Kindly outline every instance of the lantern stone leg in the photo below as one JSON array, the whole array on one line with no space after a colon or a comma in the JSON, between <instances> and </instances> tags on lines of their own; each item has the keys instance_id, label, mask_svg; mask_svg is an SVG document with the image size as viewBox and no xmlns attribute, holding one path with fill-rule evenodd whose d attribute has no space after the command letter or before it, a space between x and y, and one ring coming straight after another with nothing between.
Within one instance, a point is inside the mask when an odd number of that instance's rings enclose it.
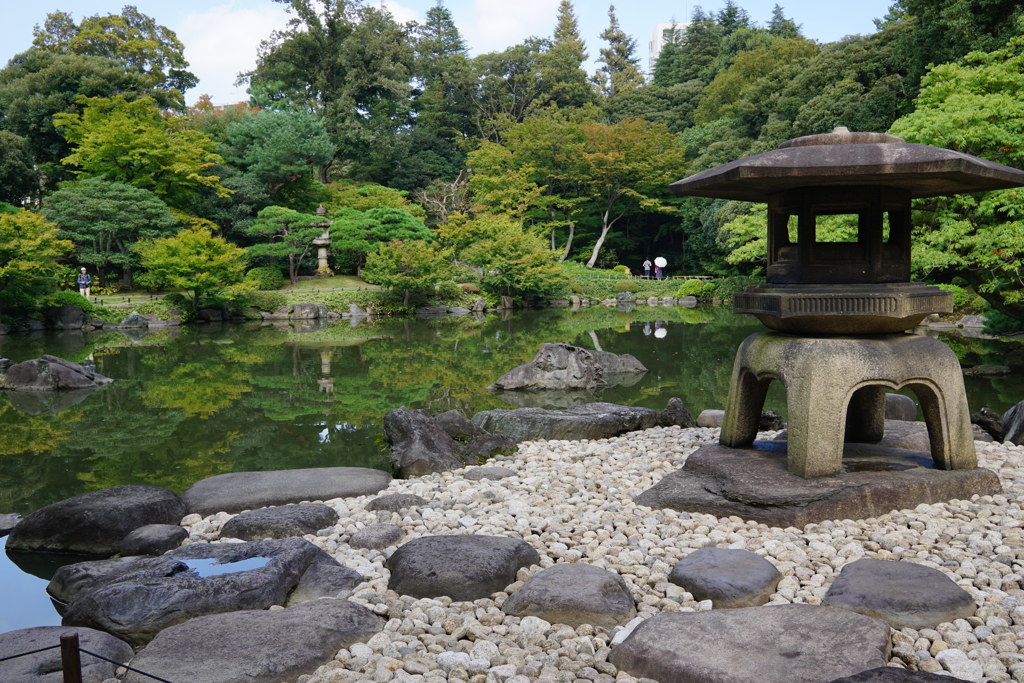
<instances>
[{"instance_id":1,"label":"lantern stone leg","mask_svg":"<svg viewBox=\"0 0 1024 683\"><path fill-rule=\"evenodd\" d=\"M930 337L903 335L835 338L796 337L777 333L756 333L744 340L737 353L720 440L721 444L735 449L751 445L756 437L758 419L770 381L781 380L787 392L788 426L787 469L792 474L806 478L840 474L845 441L880 441L884 427L884 389L912 388L923 407L935 467L945 470L975 468L977 463L961 369L954 353L944 344Z\"/></svg>"}]
</instances>

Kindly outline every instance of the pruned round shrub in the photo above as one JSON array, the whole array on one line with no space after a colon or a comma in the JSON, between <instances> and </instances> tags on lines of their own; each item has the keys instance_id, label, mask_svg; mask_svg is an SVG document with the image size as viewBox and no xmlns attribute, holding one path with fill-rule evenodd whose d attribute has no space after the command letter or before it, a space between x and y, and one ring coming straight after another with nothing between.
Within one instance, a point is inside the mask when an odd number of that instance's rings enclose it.
<instances>
[{"instance_id":1,"label":"pruned round shrub","mask_svg":"<svg viewBox=\"0 0 1024 683\"><path fill-rule=\"evenodd\" d=\"M690 279L685 281L680 287L677 293L677 297L683 297L692 296L701 299L707 299L712 297L716 289L716 285L713 282L694 279Z\"/></svg>"},{"instance_id":2,"label":"pruned round shrub","mask_svg":"<svg viewBox=\"0 0 1024 683\"><path fill-rule=\"evenodd\" d=\"M271 291L254 291L246 294L244 298L247 304L261 311L273 312L284 306L288 303L286 294L281 292Z\"/></svg>"},{"instance_id":3,"label":"pruned round shrub","mask_svg":"<svg viewBox=\"0 0 1024 683\"><path fill-rule=\"evenodd\" d=\"M635 292L638 288L636 282L632 280L620 280L615 283L615 292Z\"/></svg>"},{"instance_id":4,"label":"pruned round shrub","mask_svg":"<svg viewBox=\"0 0 1024 683\"><path fill-rule=\"evenodd\" d=\"M477 286L470 283L464 283L460 285L463 292L469 294L480 294L482 290Z\"/></svg>"},{"instance_id":5,"label":"pruned round shrub","mask_svg":"<svg viewBox=\"0 0 1024 683\"><path fill-rule=\"evenodd\" d=\"M254 282L259 290L266 290L270 291L279 289L283 286L285 279L282 273L278 268L271 266L262 266L251 269L246 273L245 278L248 281Z\"/></svg>"},{"instance_id":6,"label":"pruned round shrub","mask_svg":"<svg viewBox=\"0 0 1024 683\"><path fill-rule=\"evenodd\" d=\"M614 266L611 270L614 272L626 275L630 275L630 271L628 267L622 264Z\"/></svg>"}]
</instances>

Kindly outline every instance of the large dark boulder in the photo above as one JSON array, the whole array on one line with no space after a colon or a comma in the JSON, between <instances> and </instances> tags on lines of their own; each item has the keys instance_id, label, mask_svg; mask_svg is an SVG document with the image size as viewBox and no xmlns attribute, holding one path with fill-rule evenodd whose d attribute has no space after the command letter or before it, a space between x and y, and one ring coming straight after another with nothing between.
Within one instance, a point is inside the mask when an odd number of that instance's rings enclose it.
<instances>
[{"instance_id":1,"label":"large dark boulder","mask_svg":"<svg viewBox=\"0 0 1024 683\"><path fill-rule=\"evenodd\" d=\"M179 548L159 557L138 556L65 565L56 571L46 590L62 606L64 624L89 626L111 633L136 646L146 643L164 628L202 615L283 605L291 592L301 583L304 574L316 565L341 566L321 549L301 538L247 543L219 544L198 543Z\"/></svg>"},{"instance_id":2,"label":"large dark boulder","mask_svg":"<svg viewBox=\"0 0 1024 683\"><path fill-rule=\"evenodd\" d=\"M451 470L460 468L472 460L466 456L463 448L442 427L428 412L420 409L412 410L402 407L384 414L384 434L392 449L391 463L394 469L402 476L418 476L434 472Z\"/></svg>"},{"instance_id":3,"label":"large dark boulder","mask_svg":"<svg viewBox=\"0 0 1024 683\"><path fill-rule=\"evenodd\" d=\"M70 304L57 307L45 309L43 315L46 327L59 330L68 330L81 329L84 321L84 314L83 309L79 306Z\"/></svg>"},{"instance_id":4,"label":"large dark boulder","mask_svg":"<svg viewBox=\"0 0 1024 683\"><path fill-rule=\"evenodd\" d=\"M150 524L135 529L122 539L120 546L120 552L121 556L142 555L160 555L169 550L179 547L188 536L188 532L182 526L167 524Z\"/></svg>"},{"instance_id":5,"label":"large dark boulder","mask_svg":"<svg viewBox=\"0 0 1024 683\"><path fill-rule=\"evenodd\" d=\"M236 472L217 475L196 482L181 495L189 512L207 515L223 511L231 513L271 506L373 494L387 487L392 477L384 471L357 467L333 467L257 472Z\"/></svg>"},{"instance_id":6,"label":"large dark boulder","mask_svg":"<svg viewBox=\"0 0 1024 683\"><path fill-rule=\"evenodd\" d=\"M473 535L423 536L403 544L388 558L386 566L391 573L388 587L400 594L423 598L428 597L448 596L455 600L473 600L490 597L493 593L501 591L515 581L518 569L540 563L540 558L536 550L523 540L511 538Z\"/></svg>"},{"instance_id":7,"label":"large dark boulder","mask_svg":"<svg viewBox=\"0 0 1024 683\"><path fill-rule=\"evenodd\" d=\"M319 530L337 523L339 516L334 509L321 503L302 503L262 508L241 513L227 522L221 530L221 537L236 538L244 540L254 540L266 538L285 538L315 533Z\"/></svg>"},{"instance_id":8,"label":"large dark boulder","mask_svg":"<svg viewBox=\"0 0 1024 683\"><path fill-rule=\"evenodd\" d=\"M488 432L505 436L516 443L538 440L592 440L608 438L628 432L651 428L658 425L658 413L652 409L598 402L571 407L565 410L548 410L537 408L524 408L509 410L497 409L479 412L471 419L475 424Z\"/></svg>"},{"instance_id":9,"label":"large dark boulder","mask_svg":"<svg viewBox=\"0 0 1024 683\"><path fill-rule=\"evenodd\" d=\"M131 661L132 667L170 681L194 683L277 683L281 681L293 681L331 661L338 650L366 640L381 630L382 620L366 608L346 600L329 599L309 602L282 610L266 611L243 611L198 617L164 630ZM124 683L147 683L153 679L130 672L121 679Z\"/></svg>"},{"instance_id":10,"label":"large dark boulder","mask_svg":"<svg viewBox=\"0 0 1024 683\"><path fill-rule=\"evenodd\" d=\"M10 366L0 381L0 388L15 391L53 391L91 388L111 383L113 380L80 365L51 355L45 355L38 359L21 362Z\"/></svg>"},{"instance_id":11,"label":"large dark boulder","mask_svg":"<svg viewBox=\"0 0 1024 683\"><path fill-rule=\"evenodd\" d=\"M102 656L114 662L125 663L131 659L133 651L130 645L106 633L88 628L76 628L57 626L45 626L15 630L0 634L0 660L30 652L35 653L0 662L0 680L4 683L60 683L65 680L62 669L60 649L44 649L59 645L61 636L76 633L79 639L79 647ZM114 677L118 665L93 656L81 655L81 671L83 683L101 683Z\"/></svg>"},{"instance_id":12,"label":"large dark boulder","mask_svg":"<svg viewBox=\"0 0 1024 683\"><path fill-rule=\"evenodd\" d=\"M17 550L58 552L108 556L119 552L122 539L138 527L150 524L177 524L185 514L185 507L180 497L170 490L158 487L138 485L122 485L76 496L44 507L29 514L13 529L7 542L7 548Z\"/></svg>"},{"instance_id":13,"label":"large dark boulder","mask_svg":"<svg viewBox=\"0 0 1024 683\"><path fill-rule=\"evenodd\" d=\"M646 373L647 369L634 357L628 354L620 355L602 351L594 351L566 344L547 343L543 345L534 358L530 362L510 370L492 384L489 389L497 391L578 390L593 391L602 389L611 384L617 384L616 377Z\"/></svg>"},{"instance_id":14,"label":"large dark boulder","mask_svg":"<svg viewBox=\"0 0 1024 683\"><path fill-rule=\"evenodd\" d=\"M970 415L971 422L990 436L996 441L1002 441L1004 432L1005 431L1001 415L986 407L982 407L980 410Z\"/></svg>"}]
</instances>

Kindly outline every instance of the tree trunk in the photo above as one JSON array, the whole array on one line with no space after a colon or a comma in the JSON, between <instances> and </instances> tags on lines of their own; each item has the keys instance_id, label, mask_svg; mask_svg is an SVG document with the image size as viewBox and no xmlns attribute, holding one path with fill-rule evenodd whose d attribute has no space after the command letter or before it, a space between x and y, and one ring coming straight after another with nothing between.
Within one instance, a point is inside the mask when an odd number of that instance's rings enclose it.
<instances>
[{"instance_id":1,"label":"tree trunk","mask_svg":"<svg viewBox=\"0 0 1024 683\"><path fill-rule=\"evenodd\" d=\"M291 283L294 288L297 282L297 269L294 254L289 254L289 275Z\"/></svg>"},{"instance_id":2,"label":"tree trunk","mask_svg":"<svg viewBox=\"0 0 1024 683\"><path fill-rule=\"evenodd\" d=\"M568 224L569 232L562 255L558 260L559 263L564 262L570 254L572 246L574 235L575 224L571 222Z\"/></svg>"},{"instance_id":3,"label":"tree trunk","mask_svg":"<svg viewBox=\"0 0 1024 683\"><path fill-rule=\"evenodd\" d=\"M593 249L592 256L585 266L593 268L600 250L610 230L612 223L608 221L608 213L606 212L602 217L602 231Z\"/></svg>"},{"instance_id":4,"label":"tree trunk","mask_svg":"<svg viewBox=\"0 0 1024 683\"><path fill-rule=\"evenodd\" d=\"M411 290L407 289L404 292L403 303L403 307L408 307L409 303L410 295L410 291Z\"/></svg>"}]
</instances>

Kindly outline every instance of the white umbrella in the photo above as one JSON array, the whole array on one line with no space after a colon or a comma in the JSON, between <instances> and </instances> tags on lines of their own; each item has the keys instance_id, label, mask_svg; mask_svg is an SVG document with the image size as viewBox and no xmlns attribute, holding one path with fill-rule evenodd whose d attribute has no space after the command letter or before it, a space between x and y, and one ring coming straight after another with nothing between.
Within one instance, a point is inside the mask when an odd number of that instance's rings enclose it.
<instances>
[{"instance_id":1,"label":"white umbrella","mask_svg":"<svg viewBox=\"0 0 1024 683\"><path fill-rule=\"evenodd\" d=\"M656 266L660 267L664 267L668 264L667 263L666 259L662 257L657 257L654 262Z\"/></svg>"}]
</instances>

